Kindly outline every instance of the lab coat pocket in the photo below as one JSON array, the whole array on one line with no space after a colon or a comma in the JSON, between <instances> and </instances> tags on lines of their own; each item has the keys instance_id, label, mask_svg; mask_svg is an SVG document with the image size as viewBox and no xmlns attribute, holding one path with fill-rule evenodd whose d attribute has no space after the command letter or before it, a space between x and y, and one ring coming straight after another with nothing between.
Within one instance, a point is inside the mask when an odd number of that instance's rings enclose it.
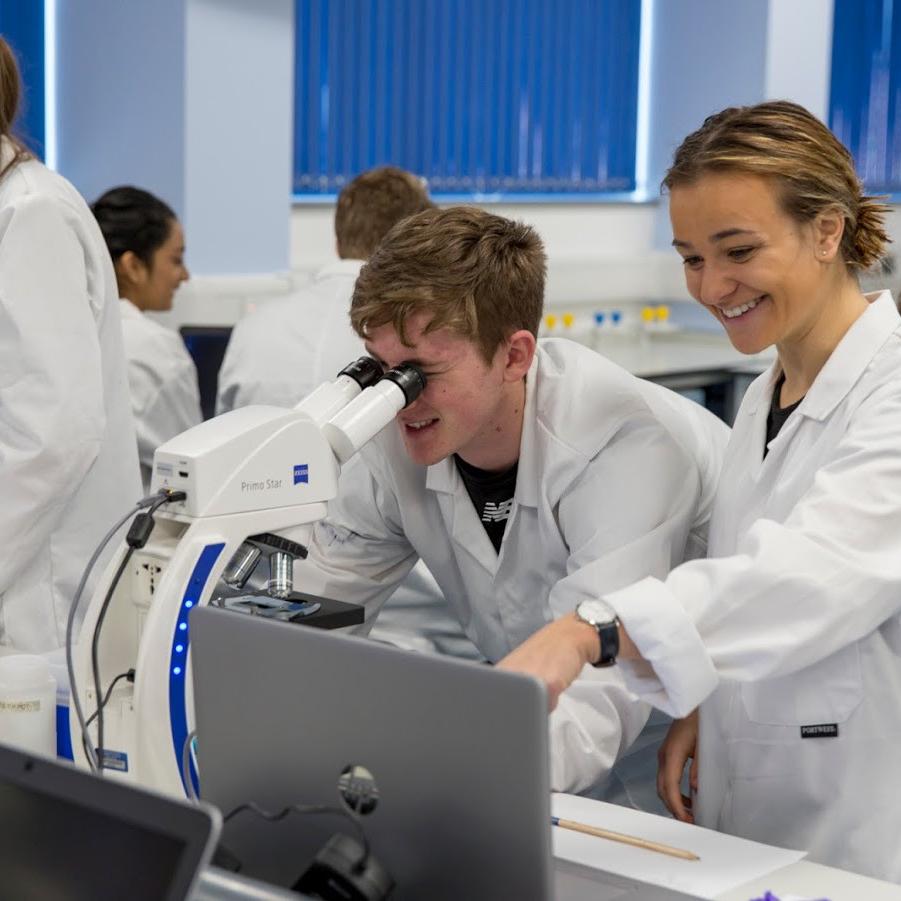
<instances>
[{"instance_id":1,"label":"lab coat pocket","mask_svg":"<svg viewBox=\"0 0 901 901\"><path fill-rule=\"evenodd\" d=\"M747 716L754 723L769 725L800 726L836 724L846 721L862 701L863 690L859 646L855 643L838 651L827 658L798 672L777 678L741 684L741 696Z\"/></svg>"}]
</instances>

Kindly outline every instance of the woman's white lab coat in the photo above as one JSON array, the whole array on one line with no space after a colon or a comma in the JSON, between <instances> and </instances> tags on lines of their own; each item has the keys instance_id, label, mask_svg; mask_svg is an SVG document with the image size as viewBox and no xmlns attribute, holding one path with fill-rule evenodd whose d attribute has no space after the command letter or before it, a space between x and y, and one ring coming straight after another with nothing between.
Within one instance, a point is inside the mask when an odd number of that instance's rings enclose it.
<instances>
[{"instance_id":1,"label":"woman's white lab coat","mask_svg":"<svg viewBox=\"0 0 901 901\"><path fill-rule=\"evenodd\" d=\"M665 389L639 380L587 349L567 340L542 340L528 378L515 497L499 554L494 550L451 457L427 468L411 463L397 428L392 423L343 470L338 499L331 505L328 519L317 525L307 562L296 567L295 578L307 590L367 605L367 624L371 623L381 603L419 557L425 562L469 638L486 658L496 662L553 618L572 611L579 601L622 586L647 574L663 575L684 559L705 554L707 524L728 429L705 409ZM552 784L557 790L582 790L606 774L643 727L650 709L628 693L617 670L588 669L562 698L551 722Z\"/></svg>"},{"instance_id":2,"label":"woman's white lab coat","mask_svg":"<svg viewBox=\"0 0 901 901\"><path fill-rule=\"evenodd\" d=\"M159 445L202 421L196 368L180 336L175 332L153 321L128 300L123 298L120 305L129 386L137 434L138 453L144 490L149 491L154 452Z\"/></svg>"},{"instance_id":3,"label":"woman's white lab coat","mask_svg":"<svg viewBox=\"0 0 901 901\"><path fill-rule=\"evenodd\" d=\"M901 402L901 324L890 294L882 292L850 328L763 457L766 421L779 364L752 384L739 411L727 453L711 524L709 560L683 564L663 582L651 579L607 596L652 668L624 663L627 685L672 715L685 715L701 702L697 820L700 824L753 839L809 851L813 860L901 883Z\"/></svg>"},{"instance_id":4,"label":"woman's white lab coat","mask_svg":"<svg viewBox=\"0 0 901 901\"><path fill-rule=\"evenodd\" d=\"M69 607L84 565L104 533L140 496L134 429L128 396L115 275L106 246L91 211L69 183L33 159L17 165L0 180L0 535L0 643L35 653L62 646ZM13 155L10 143L3 139L0 167Z\"/></svg>"}]
</instances>

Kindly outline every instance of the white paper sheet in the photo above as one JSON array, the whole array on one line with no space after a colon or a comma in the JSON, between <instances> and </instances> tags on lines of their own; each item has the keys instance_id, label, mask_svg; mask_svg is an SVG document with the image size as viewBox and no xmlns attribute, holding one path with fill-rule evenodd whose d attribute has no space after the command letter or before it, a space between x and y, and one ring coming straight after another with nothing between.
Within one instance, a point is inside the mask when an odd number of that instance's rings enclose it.
<instances>
[{"instance_id":1,"label":"white paper sheet","mask_svg":"<svg viewBox=\"0 0 901 901\"><path fill-rule=\"evenodd\" d=\"M552 794L552 811L555 816L688 850L698 855L700 860L690 861L557 827L552 830L555 857L643 882L673 889L708 899L802 859L806 852L781 849L749 841L670 819L573 795Z\"/></svg>"}]
</instances>

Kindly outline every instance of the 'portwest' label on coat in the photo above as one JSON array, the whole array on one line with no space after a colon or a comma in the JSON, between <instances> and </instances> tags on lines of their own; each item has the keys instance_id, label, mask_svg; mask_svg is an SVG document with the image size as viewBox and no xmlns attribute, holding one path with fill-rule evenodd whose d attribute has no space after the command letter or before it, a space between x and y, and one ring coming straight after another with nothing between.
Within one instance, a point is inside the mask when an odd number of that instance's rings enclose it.
<instances>
[{"instance_id":1,"label":"'portwest' label on coat","mask_svg":"<svg viewBox=\"0 0 901 901\"><path fill-rule=\"evenodd\" d=\"M801 738L815 738L838 737L839 732L837 724L820 724L816 725L809 725L800 727Z\"/></svg>"}]
</instances>

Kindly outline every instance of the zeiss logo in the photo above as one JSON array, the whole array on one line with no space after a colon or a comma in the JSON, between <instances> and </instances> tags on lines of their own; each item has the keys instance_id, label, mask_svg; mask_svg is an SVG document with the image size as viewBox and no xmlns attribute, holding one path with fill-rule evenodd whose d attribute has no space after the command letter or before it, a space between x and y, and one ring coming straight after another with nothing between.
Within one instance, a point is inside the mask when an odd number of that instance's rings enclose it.
<instances>
[{"instance_id":1,"label":"zeiss logo","mask_svg":"<svg viewBox=\"0 0 901 901\"><path fill-rule=\"evenodd\" d=\"M309 480L308 464L300 464L293 467L293 484L296 485L300 483L308 484Z\"/></svg>"}]
</instances>

